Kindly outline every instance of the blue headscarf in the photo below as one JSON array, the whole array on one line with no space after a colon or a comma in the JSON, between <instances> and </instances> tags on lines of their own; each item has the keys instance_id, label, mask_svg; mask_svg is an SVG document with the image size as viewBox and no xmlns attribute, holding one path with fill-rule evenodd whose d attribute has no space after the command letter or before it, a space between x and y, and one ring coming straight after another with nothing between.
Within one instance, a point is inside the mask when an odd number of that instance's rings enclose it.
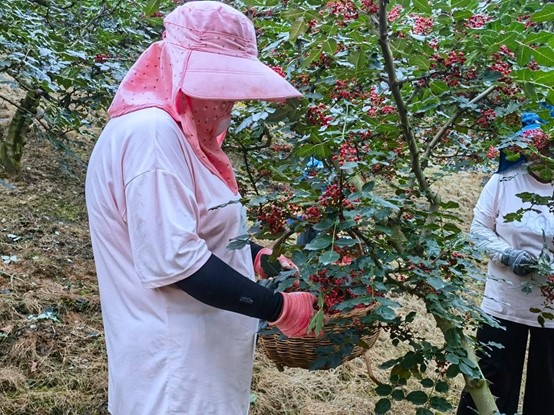
<instances>
[{"instance_id":1,"label":"blue headscarf","mask_svg":"<svg viewBox=\"0 0 554 415\"><path fill-rule=\"evenodd\" d=\"M547 123L535 113L531 112L524 112L522 115L522 128L513 135L518 136L522 136L525 132L536 129L540 129L542 124ZM527 161L524 155L520 155L517 160L508 160L504 151L500 149L500 153L499 166L497 172L498 173L502 172L520 165ZM548 106L551 111L551 116L554 109L554 106Z\"/></svg>"}]
</instances>

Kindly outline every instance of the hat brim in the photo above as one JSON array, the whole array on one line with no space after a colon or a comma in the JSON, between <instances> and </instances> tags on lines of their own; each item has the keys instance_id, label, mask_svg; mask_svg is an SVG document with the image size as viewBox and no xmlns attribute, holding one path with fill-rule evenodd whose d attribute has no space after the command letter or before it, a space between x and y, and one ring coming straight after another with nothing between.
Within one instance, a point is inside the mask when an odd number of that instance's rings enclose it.
<instances>
[{"instance_id":1,"label":"hat brim","mask_svg":"<svg viewBox=\"0 0 554 415\"><path fill-rule=\"evenodd\" d=\"M285 79L270 68L258 60L198 51L191 51L181 86L181 90L188 96L201 99L215 99L241 101L248 100L283 101L290 98L299 98L303 95Z\"/></svg>"}]
</instances>

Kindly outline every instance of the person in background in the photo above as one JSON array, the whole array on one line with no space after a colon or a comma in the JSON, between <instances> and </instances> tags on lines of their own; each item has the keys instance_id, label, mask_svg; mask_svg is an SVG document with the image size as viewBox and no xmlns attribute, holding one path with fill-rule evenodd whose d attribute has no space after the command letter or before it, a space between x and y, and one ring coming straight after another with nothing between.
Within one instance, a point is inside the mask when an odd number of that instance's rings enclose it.
<instances>
[{"instance_id":1,"label":"person in background","mask_svg":"<svg viewBox=\"0 0 554 415\"><path fill-rule=\"evenodd\" d=\"M230 122L233 104L240 100L282 101L302 95L287 81L258 60L254 26L248 18L230 6L215 1L197 1L180 6L165 17L163 39L153 44L141 55L123 80L109 109L110 118L91 155L86 180L86 197L92 244L98 278L108 359L108 410L114 415L243 415L248 413L256 332L259 319L266 320L290 337L305 337L314 311L315 295L306 292L278 293L255 283L255 273L265 276L260 262L263 255L271 255L271 250L255 245L233 250L226 248L231 239L247 233L247 221L232 167L221 146ZM289 260L281 256L278 261L285 268L295 268Z\"/></svg>"},{"instance_id":2,"label":"person in background","mask_svg":"<svg viewBox=\"0 0 554 415\"><path fill-rule=\"evenodd\" d=\"M554 249L554 217L547 206L533 206L532 210L526 211L520 221L505 221L505 215L530 207L530 203L524 203L518 194L526 192L552 198L554 191L553 183L536 173L540 160L529 155L510 162L502 150L500 158L500 167L484 187L475 208L470 233L472 240L489 255L488 269L482 310L496 319L501 327L484 325L477 330L477 340L484 347L478 350L479 364L485 378L489 381L492 394L497 398L497 406L501 414L512 415L517 414L528 341L529 345L523 407L523 415L554 415L554 321L548 320L541 326L531 308L541 308L544 299L539 288L547 276L537 274L534 267L545 246L550 252L550 258ZM541 136L540 119L535 113L524 113L522 117L523 128L516 134L528 140ZM456 415L473 415L477 413L472 398L468 392L463 391ZM551 157L554 150L551 140L540 149L542 153ZM533 286L531 292L523 288Z\"/></svg>"}]
</instances>

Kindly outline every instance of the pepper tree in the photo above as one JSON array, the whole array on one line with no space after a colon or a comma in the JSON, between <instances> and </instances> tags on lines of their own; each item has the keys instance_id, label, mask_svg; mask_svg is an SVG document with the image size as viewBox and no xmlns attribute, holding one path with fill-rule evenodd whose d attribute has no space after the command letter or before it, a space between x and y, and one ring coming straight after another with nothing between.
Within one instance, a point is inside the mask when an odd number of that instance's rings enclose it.
<instances>
[{"instance_id":1,"label":"pepper tree","mask_svg":"<svg viewBox=\"0 0 554 415\"><path fill-rule=\"evenodd\" d=\"M497 324L479 311L477 300L483 275L474 262L478 256L462 229L455 202L440 197L431 185L439 178L487 164L488 157L496 154L490 149L519 128L521 111L535 111L548 120L541 102L554 103L554 43L551 24L554 5L538 1L480 2L476 0L405 1L347 0L320 2L313 0L256 0L233 3L249 13L258 29L261 57L305 94L303 100L281 104L248 103L235 109L236 121L228 145L242 155L241 189L255 227L230 245L239 247L253 237L274 240L275 255L286 251L301 269L298 279L286 273L276 278L278 290L304 289L318 293L320 310L311 325L318 330L324 327L325 316L370 304L376 305L369 314L353 323L359 335L342 337L341 349L346 353L363 338L363 329L376 325L389 332L393 344L408 343L409 351L399 358L385 363L390 375L387 383L376 387L381 398L376 404L375 413L386 413L397 400L410 400L420 415L449 410L457 403L445 399L450 379L462 374L481 415L499 412L476 363L474 338L468 334L480 324ZM421 302L444 336L443 344L432 344L413 327L414 313L404 312L399 298L406 296ZM295 236L307 231L314 237L307 244L297 245ZM420 387L413 391L406 387L409 378L420 378Z\"/></svg>"}]
</instances>

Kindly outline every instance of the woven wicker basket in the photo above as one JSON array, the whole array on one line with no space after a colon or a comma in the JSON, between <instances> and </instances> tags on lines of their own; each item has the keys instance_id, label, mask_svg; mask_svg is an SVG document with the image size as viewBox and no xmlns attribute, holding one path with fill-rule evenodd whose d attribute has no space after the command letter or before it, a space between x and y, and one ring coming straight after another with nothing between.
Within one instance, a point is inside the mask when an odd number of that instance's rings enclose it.
<instances>
[{"instance_id":1,"label":"woven wicker basket","mask_svg":"<svg viewBox=\"0 0 554 415\"><path fill-rule=\"evenodd\" d=\"M360 338L361 342L357 345L346 355L340 355L340 346L332 341L332 337L345 332L349 328L343 324L348 319L365 316L373 310L374 306L361 309L356 309L346 314L333 315L325 325L324 335L320 337L292 338L287 338L279 333L265 334L259 335L259 341L263 351L276 365L281 372L286 367L293 367L320 370L336 367L363 354L374 345L379 335L379 328L374 328ZM335 359L328 362L321 360L315 368L313 363L323 355L335 355ZM339 356L340 360L336 361Z\"/></svg>"}]
</instances>

